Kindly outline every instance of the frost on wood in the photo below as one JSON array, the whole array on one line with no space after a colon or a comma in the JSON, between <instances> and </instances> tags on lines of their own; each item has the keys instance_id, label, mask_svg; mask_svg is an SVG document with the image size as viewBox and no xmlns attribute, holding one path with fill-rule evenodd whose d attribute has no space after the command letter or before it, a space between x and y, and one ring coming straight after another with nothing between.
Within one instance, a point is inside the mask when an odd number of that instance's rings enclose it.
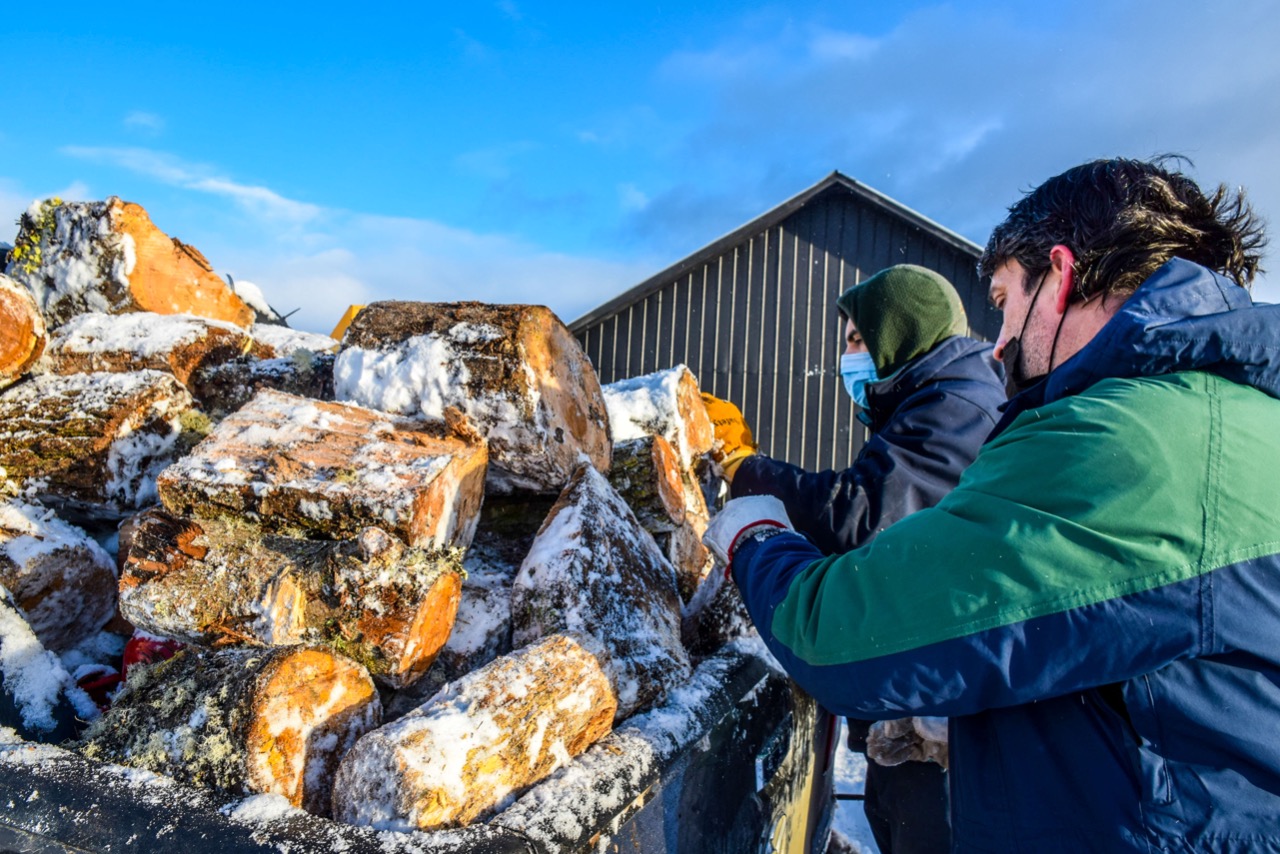
<instances>
[{"instance_id":1,"label":"frost on wood","mask_svg":"<svg viewBox=\"0 0 1280 854\"><path fill-rule=\"evenodd\" d=\"M117 581L113 561L100 545L83 531L57 518L51 510L26 502L16 500L0 503L0 583L11 592L42 644L59 652L71 648L98 632L111 618L115 610Z\"/></svg>"},{"instance_id":2,"label":"frost on wood","mask_svg":"<svg viewBox=\"0 0 1280 854\"><path fill-rule=\"evenodd\" d=\"M686 366L678 365L669 369L608 384L602 388L607 407L612 440L618 442L650 435L659 435L666 439L677 452L682 471L692 469L697 457L711 449L715 437L696 378Z\"/></svg>"},{"instance_id":3,"label":"frost on wood","mask_svg":"<svg viewBox=\"0 0 1280 854\"><path fill-rule=\"evenodd\" d=\"M688 620L685 625L689 650L696 655L706 655L712 653L728 643L745 638L759 639L736 584L727 581L719 585L711 601Z\"/></svg>"},{"instance_id":4,"label":"frost on wood","mask_svg":"<svg viewBox=\"0 0 1280 854\"><path fill-rule=\"evenodd\" d=\"M653 435L615 443L609 481L631 508L642 526L652 533L671 531L684 522L686 507L679 461L669 442L661 436Z\"/></svg>"},{"instance_id":5,"label":"frost on wood","mask_svg":"<svg viewBox=\"0 0 1280 854\"><path fill-rule=\"evenodd\" d=\"M369 675L358 665L325 649L299 646L273 649L184 650L167 662L131 669L129 680L111 708L86 734L80 750L88 757L152 771L185 782L236 795L281 794L291 804L324 815L328 810L333 774L340 758L360 737L380 723L380 701Z\"/></svg>"},{"instance_id":6,"label":"frost on wood","mask_svg":"<svg viewBox=\"0 0 1280 854\"><path fill-rule=\"evenodd\" d=\"M444 418L446 406L458 407L487 440L490 452L489 493L521 491L556 493L563 487L583 453L603 472L610 464L609 427L598 380L578 342L550 310L543 306L382 302L369 305L358 314L347 331L335 367L336 397L392 413L437 421Z\"/></svg>"},{"instance_id":7,"label":"frost on wood","mask_svg":"<svg viewBox=\"0 0 1280 854\"><path fill-rule=\"evenodd\" d=\"M23 376L39 359L46 345L47 333L43 316L30 290L7 276L0 275L0 390Z\"/></svg>"},{"instance_id":8,"label":"frost on wood","mask_svg":"<svg viewBox=\"0 0 1280 854\"><path fill-rule=\"evenodd\" d=\"M311 533L330 538L353 537L369 525L381 526L413 546L465 546L471 542L483 497L486 454L484 444L423 432L421 423L408 422L350 404L327 403L268 390L260 392L248 405L221 421L194 451L164 471L157 481L161 500L172 513L208 518L248 516L281 533Z\"/></svg>"},{"instance_id":9,"label":"frost on wood","mask_svg":"<svg viewBox=\"0 0 1280 854\"><path fill-rule=\"evenodd\" d=\"M340 343L329 336L292 329L286 326L264 323L256 323L251 330L251 334L260 349L264 350L263 358L288 358L299 352L305 352L313 354L335 353Z\"/></svg>"},{"instance_id":10,"label":"frost on wood","mask_svg":"<svg viewBox=\"0 0 1280 854\"><path fill-rule=\"evenodd\" d=\"M5 272L31 289L51 326L58 326L77 314L91 311L115 314L144 310L161 314L189 314L230 322L247 329L253 322L254 312L227 286L198 251L158 230L141 206L112 197L103 202L35 204L22 218L15 245L24 249L24 258L11 259Z\"/></svg>"},{"instance_id":11,"label":"frost on wood","mask_svg":"<svg viewBox=\"0 0 1280 854\"><path fill-rule=\"evenodd\" d=\"M189 439L193 402L189 394L171 375L155 371L140 371L125 374L99 373L60 376L39 374L0 393L0 468L28 494L55 505L103 518L118 517L156 501L155 477L181 451L180 439Z\"/></svg>"},{"instance_id":12,"label":"frost on wood","mask_svg":"<svg viewBox=\"0 0 1280 854\"><path fill-rule=\"evenodd\" d=\"M461 585L460 550L432 551L407 547L381 529L367 528L351 541L303 540L264 532L241 522L178 519L155 507L130 520L121 536L120 608L126 619L145 631L202 645L325 643L365 666L381 682L395 689L410 684L427 671L448 638L457 613Z\"/></svg>"},{"instance_id":13,"label":"frost on wood","mask_svg":"<svg viewBox=\"0 0 1280 854\"><path fill-rule=\"evenodd\" d=\"M451 684L417 710L360 739L343 760L334 784L333 813L339 821L388 829L436 828L463 825L500 807L508 798L553 773L609 731L615 714L613 691L590 642L559 633L505 656Z\"/></svg>"},{"instance_id":14,"label":"frost on wood","mask_svg":"<svg viewBox=\"0 0 1280 854\"><path fill-rule=\"evenodd\" d=\"M188 386L191 374L201 366L216 364L238 357L254 347L254 339L243 329L234 324L186 315L162 315L146 312L113 315L93 312L78 315L59 327L51 337L42 366L55 373L66 374L100 371L117 372L151 369L172 373L184 386Z\"/></svg>"},{"instance_id":15,"label":"frost on wood","mask_svg":"<svg viewBox=\"0 0 1280 854\"><path fill-rule=\"evenodd\" d=\"M268 389L317 400L330 401L334 400L333 381L334 354L313 352L303 349L292 351L289 355L272 358L259 358L253 355L244 355L228 361L201 368L192 375L189 386L194 398L211 418L220 419L246 405L260 391Z\"/></svg>"},{"instance_id":16,"label":"frost on wood","mask_svg":"<svg viewBox=\"0 0 1280 854\"><path fill-rule=\"evenodd\" d=\"M73 737L75 717L88 720L98 717L98 711L90 698L76 685L57 657L42 645L8 591L0 587L0 725L13 728L25 738L38 741L57 742Z\"/></svg>"},{"instance_id":17,"label":"frost on wood","mask_svg":"<svg viewBox=\"0 0 1280 854\"><path fill-rule=\"evenodd\" d=\"M518 646L557 632L572 632L598 638L608 650L610 673L617 691L619 720L662 699L671 688L688 678L691 666L680 639L680 604L673 571L649 533L639 526L629 508L599 472L585 463L578 468L548 516L521 567L512 594L513 643Z\"/></svg>"}]
</instances>

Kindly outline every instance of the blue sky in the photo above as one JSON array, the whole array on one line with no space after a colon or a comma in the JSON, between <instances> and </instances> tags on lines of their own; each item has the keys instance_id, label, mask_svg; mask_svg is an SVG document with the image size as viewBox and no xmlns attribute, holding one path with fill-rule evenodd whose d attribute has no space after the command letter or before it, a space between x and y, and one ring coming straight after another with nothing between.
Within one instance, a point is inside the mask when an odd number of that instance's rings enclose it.
<instances>
[{"instance_id":1,"label":"blue sky","mask_svg":"<svg viewBox=\"0 0 1280 854\"><path fill-rule=\"evenodd\" d=\"M1274 222L1280 209L1280 5L1268 0L1038 3L865 2L576 4L506 0L463 4L222 3L209 5L61 3L54 14L9 15L0 34L0 59L11 85L0 121L0 222L11 223L35 198L101 199L113 194L145 206L161 229L199 248L220 272L254 282L295 327L328 333L347 304L384 298L547 303L567 322L839 169L979 243L1021 192L1078 162L1100 156L1182 152L1203 184L1244 185L1259 212ZM1254 290L1261 299L1280 299L1280 288L1265 280Z\"/></svg>"}]
</instances>

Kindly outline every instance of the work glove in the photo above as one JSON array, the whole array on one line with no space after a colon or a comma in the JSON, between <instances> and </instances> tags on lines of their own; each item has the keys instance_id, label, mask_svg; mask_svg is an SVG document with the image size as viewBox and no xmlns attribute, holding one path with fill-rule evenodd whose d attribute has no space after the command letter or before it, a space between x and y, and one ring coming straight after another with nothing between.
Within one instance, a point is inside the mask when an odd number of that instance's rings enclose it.
<instances>
[{"instance_id":1,"label":"work glove","mask_svg":"<svg viewBox=\"0 0 1280 854\"><path fill-rule=\"evenodd\" d=\"M712 458L719 464L724 473L725 479L731 482L738 467L746 458L757 452L757 447L751 430L738 407L731 402L717 398L707 393L703 393L702 397L710 420L713 426L715 442L711 451Z\"/></svg>"},{"instance_id":2,"label":"work glove","mask_svg":"<svg viewBox=\"0 0 1280 854\"><path fill-rule=\"evenodd\" d=\"M867 738L867 756L881 766L894 766L909 761L932 761L947 769L949 758L946 719L935 717L918 717L876 722L871 725Z\"/></svg>"},{"instance_id":3,"label":"work glove","mask_svg":"<svg viewBox=\"0 0 1280 854\"><path fill-rule=\"evenodd\" d=\"M728 576L734 550L750 535L769 529L794 530L783 503L773 496L760 495L734 499L726 503L724 507L712 520L702 538L704 544L713 554Z\"/></svg>"}]
</instances>

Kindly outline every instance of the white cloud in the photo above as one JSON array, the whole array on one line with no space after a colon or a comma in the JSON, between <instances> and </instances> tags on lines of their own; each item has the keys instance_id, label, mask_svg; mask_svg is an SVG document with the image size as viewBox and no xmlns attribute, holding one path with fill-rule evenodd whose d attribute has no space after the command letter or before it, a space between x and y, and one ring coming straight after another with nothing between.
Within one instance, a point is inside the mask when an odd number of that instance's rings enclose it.
<instances>
[{"instance_id":1,"label":"white cloud","mask_svg":"<svg viewBox=\"0 0 1280 854\"><path fill-rule=\"evenodd\" d=\"M161 116L145 111L132 111L126 115L123 121L124 126L129 129L141 131L150 135L156 135L162 132L166 126L165 120Z\"/></svg>"}]
</instances>

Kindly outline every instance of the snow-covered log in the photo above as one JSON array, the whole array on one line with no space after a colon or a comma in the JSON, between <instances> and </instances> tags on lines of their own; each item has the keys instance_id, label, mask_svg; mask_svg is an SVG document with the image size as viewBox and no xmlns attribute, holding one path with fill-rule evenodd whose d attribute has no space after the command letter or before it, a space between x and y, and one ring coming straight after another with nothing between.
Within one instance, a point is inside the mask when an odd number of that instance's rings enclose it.
<instances>
[{"instance_id":1,"label":"snow-covered log","mask_svg":"<svg viewBox=\"0 0 1280 854\"><path fill-rule=\"evenodd\" d=\"M703 543L697 527L687 518L683 523L671 531L654 535L656 541L675 570L677 586L682 601L687 605L692 602L697 592L712 570L714 559ZM705 523L701 527L705 533Z\"/></svg>"},{"instance_id":2,"label":"snow-covered log","mask_svg":"<svg viewBox=\"0 0 1280 854\"><path fill-rule=\"evenodd\" d=\"M440 421L449 405L461 410L488 442L491 457L487 490L498 495L519 491L558 493L571 475L582 453L602 472L609 469L611 448L605 407L596 374L575 338L551 311L543 306L448 303L381 302L365 306L348 327L335 366L336 398L405 416Z\"/></svg>"},{"instance_id":3,"label":"snow-covered log","mask_svg":"<svg viewBox=\"0 0 1280 854\"><path fill-rule=\"evenodd\" d=\"M612 465L609 475L610 482L631 508L642 526L653 534L672 531L685 521L686 502L678 458L668 441L661 436L654 435L616 442L614 448Z\"/></svg>"},{"instance_id":4,"label":"snow-covered log","mask_svg":"<svg viewBox=\"0 0 1280 854\"><path fill-rule=\"evenodd\" d=\"M4 388L23 376L39 359L46 345L47 332L43 316L30 290L7 276L0 274L0 389Z\"/></svg>"},{"instance_id":5,"label":"snow-covered log","mask_svg":"<svg viewBox=\"0 0 1280 854\"><path fill-rule=\"evenodd\" d=\"M201 645L325 643L361 663L382 683L395 689L412 683L430 667L452 630L459 603L462 578L460 550L432 551L407 547L380 528L366 528L353 541L306 540L266 533L239 522L180 519L154 507L131 519L121 537L120 609L126 620L148 632Z\"/></svg>"},{"instance_id":6,"label":"snow-covered log","mask_svg":"<svg viewBox=\"0 0 1280 854\"><path fill-rule=\"evenodd\" d=\"M512 594L513 645L519 646L554 633L571 632L599 638L610 655L609 673L617 691L619 720L662 700L672 688L688 678L691 666L680 640L680 603L673 570L648 532L641 528L630 509L599 472L585 462L577 469L548 516L521 567Z\"/></svg>"},{"instance_id":7,"label":"snow-covered log","mask_svg":"<svg viewBox=\"0 0 1280 854\"><path fill-rule=\"evenodd\" d=\"M144 310L161 314L187 314L225 321L247 328L253 323L254 313L215 272L198 250L160 232L141 206L112 197L102 202L62 203L55 199L35 205L20 218L20 229L5 272L32 290L51 327L61 325L77 314L90 311L114 314Z\"/></svg>"},{"instance_id":8,"label":"snow-covered log","mask_svg":"<svg viewBox=\"0 0 1280 854\"><path fill-rule=\"evenodd\" d=\"M76 685L56 655L44 648L9 592L0 586L0 727L10 727L28 740L50 743L61 742L76 736L76 718L87 721L98 717L98 710L92 700Z\"/></svg>"},{"instance_id":9,"label":"snow-covered log","mask_svg":"<svg viewBox=\"0 0 1280 854\"><path fill-rule=\"evenodd\" d=\"M699 656L713 653L729 642L756 634L754 626L736 584L726 580L715 588L715 594L709 603L695 613L691 613L682 627L686 645L692 653ZM724 571L717 567L716 572Z\"/></svg>"},{"instance_id":10,"label":"snow-covered log","mask_svg":"<svg viewBox=\"0 0 1280 854\"><path fill-rule=\"evenodd\" d=\"M268 649L185 650L157 665L132 669L125 687L109 711L86 733L81 750L88 757L143 769L230 794L278 794L310 812L327 815L334 771L342 755L363 735L380 724L381 706L374 684L361 666L324 648L299 646Z\"/></svg>"},{"instance_id":11,"label":"snow-covered log","mask_svg":"<svg viewBox=\"0 0 1280 854\"><path fill-rule=\"evenodd\" d=\"M326 335L296 330L283 325L267 323L257 323L250 329L258 349L263 351L263 358L288 358L299 352L308 352L313 354L336 353L339 346L338 341Z\"/></svg>"},{"instance_id":12,"label":"snow-covered log","mask_svg":"<svg viewBox=\"0 0 1280 854\"><path fill-rule=\"evenodd\" d=\"M464 547L471 542L483 498L486 457L485 444L424 432L422 422L410 422L357 406L322 402L265 389L243 408L221 421L194 451L165 470L157 480L161 501L175 514L205 518L251 518L280 533L309 533L331 538L353 537L370 524L385 528L412 546Z\"/></svg>"},{"instance_id":13,"label":"snow-covered log","mask_svg":"<svg viewBox=\"0 0 1280 854\"><path fill-rule=\"evenodd\" d=\"M47 503L98 518L117 518L156 501L156 475L182 451L200 429L202 418L194 411L192 397L170 374L150 370L121 374L36 375L0 393L0 468L29 495Z\"/></svg>"},{"instance_id":14,"label":"snow-covered log","mask_svg":"<svg viewBox=\"0 0 1280 854\"><path fill-rule=\"evenodd\" d=\"M615 712L613 692L590 641L559 633L505 656L451 684L420 708L360 739L343 760L333 786L333 814L338 821L387 829L440 828L464 825L491 812L504 801L554 772L610 731Z\"/></svg>"},{"instance_id":15,"label":"snow-covered log","mask_svg":"<svg viewBox=\"0 0 1280 854\"><path fill-rule=\"evenodd\" d=\"M612 440L618 442L650 435L659 435L666 439L677 452L681 469L687 471L692 469L698 456L710 450L714 440L714 432L696 378L686 366L678 365L672 368L607 384L602 389L607 407Z\"/></svg>"},{"instance_id":16,"label":"snow-covered log","mask_svg":"<svg viewBox=\"0 0 1280 854\"><path fill-rule=\"evenodd\" d=\"M133 312L121 315L88 312L71 318L51 334L43 366L54 373L123 372L150 369L170 372L187 387L192 373L204 365L214 365L243 355L255 347L255 341L246 330L234 324L187 315L163 315L150 312Z\"/></svg>"},{"instance_id":17,"label":"snow-covered log","mask_svg":"<svg viewBox=\"0 0 1280 854\"><path fill-rule=\"evenodd\" d=\"M299 349L274 358L263 358L247 355L199 369L192 376L188 387L204 412L214 419L220 419L246 405L260 391L267 389L321 401L333 401L333 367L336 354Z\"/></svg>"},{"instance_id":18,"label":"snow-covered log","mask_svg":"<svg viewBox=\"0 0 1280 854\"><path fill-rule=\"evenodd\" d=\"M103 628L115 613L117 583L114 562L104 549L83 531L57 518L52 511L23 501L0 502L0 583L11 592L43 646L59 651L73 647Z\"/></svg>"}]
</instances>

